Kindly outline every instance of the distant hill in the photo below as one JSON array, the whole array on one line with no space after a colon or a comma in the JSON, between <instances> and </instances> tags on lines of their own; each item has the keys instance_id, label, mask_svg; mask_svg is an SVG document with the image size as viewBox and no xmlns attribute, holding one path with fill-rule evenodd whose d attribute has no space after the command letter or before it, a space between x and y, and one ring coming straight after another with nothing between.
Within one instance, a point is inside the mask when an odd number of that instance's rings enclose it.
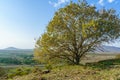
<instances>
[{"instance_id":1,"label":"distant hill","mask_svg":"<svg viewBox=\"0 0 120 80\"><path fill-rule=\"evenodd\" d=\"M112 52L116 53L120 53L120 48L119 47L111 46L104 46L106 45L102 46L102 47L98 49L97 48L95 52L103 52L114 53Z\"/></svg>"},{"instance_id":2,"label":"distant hill","mask_svg":"<svg viewBox=\"0 0 120 80\"><path fill-rule=\"evenodd\" d=\"M95 52L99 52L97 53L101 52L99 53L103 52L104 54L104 52L111 53L120 53L120 48L119 47L111 46L106 46L105 45L101 46L101 47L96 49ZM33 49L21 49L13 47L7 47L9 48L1 49L0 51L3 50L7 50L16 51L20 51L18 50L22 51L20 50L25 51L33 51Z\"/></svg>"},{"instance_id":3,"label":"distant hill","mask_svg":"<svg viewBox=\"0 0 120 80\"><path fill-rule=\"evenodd\" d=\"M9 50L14 51L17 50L15 51L19 50L22 51L20 50L25 51L33 51L33 49L22 49L14 47L7 47L9 48L1 49L0 50Z\"/></svg>"},{"instance_id":4,"label":"distant hill","mask_svg":"<svg viewBox=\"0 0 120 80\"><path fill-rule=\"evenodd\" d=\"M3 55L8 54L33 54L34 52L34 50L32 49L21 49L13 47L7 47L9 48L1 49L0 50L0 54L5 54Z\"/></svg>"},{"instance_id":5,"label":"distant hill","mask_svg":"<svg viewBox=\"0 0 120 80\"><path fill-rule=\"evenodd\" d=\"M13 47L9 47L7 48L3 49L5 50L20 50L20 49Z\"/></svg>"}]
</instances>

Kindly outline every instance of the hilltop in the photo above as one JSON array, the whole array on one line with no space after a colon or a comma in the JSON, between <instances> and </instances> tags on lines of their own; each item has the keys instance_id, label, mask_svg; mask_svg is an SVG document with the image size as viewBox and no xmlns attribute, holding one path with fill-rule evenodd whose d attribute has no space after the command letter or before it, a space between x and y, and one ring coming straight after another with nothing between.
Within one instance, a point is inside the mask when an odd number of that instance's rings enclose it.
<instances>
[{"instance_id":1,"label":"hilltop","mask_svg":"<svg viewBox=\"0 0 120 80\"><path fill-rule=\"evenodd\" d=\"M9 48L5 48L4 50L19 50L19 48L11 47L7 47Z\"/></svg>"}]
</instances>

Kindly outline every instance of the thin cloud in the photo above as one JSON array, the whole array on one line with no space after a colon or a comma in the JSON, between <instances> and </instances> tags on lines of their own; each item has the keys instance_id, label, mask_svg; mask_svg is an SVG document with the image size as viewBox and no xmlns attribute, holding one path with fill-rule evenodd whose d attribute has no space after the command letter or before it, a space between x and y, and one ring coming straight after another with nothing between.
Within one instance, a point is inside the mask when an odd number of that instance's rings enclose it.
<instances>
[{"instance_id":1,"label":"thin cloud","mask_svg":"<svg viewBox=\"0 0 120 80\"><path fill-rule=\"evenodd\" d=\"M102 6L104 6L104 1L106 0L99 0L98 3L99 4ZM116 0L107 0L108 3L112 3Z\"/></svg>"},{"instance_id":2,"label":"thin cloud","mask_svg":"<svg viewBox=\"0 0 120 80\"><path fill-rule=\"evenodd\" d=\"M109 4L110 3L114 2L114 0L108 0Z\"/></svg>"},{"instance_id":3,"label":"thin cloud","mask_svg":"<svg viewBox=\"0 0 120 80\"><path fill-rule=\"evenodd\" d=\"M103 6L104 5L103 0L99 0L98 3Z\"/></svg>"},{"instance_id":4,"label":"thin cloud","mask_svg":"<svg viewBox=\"0 0 120 80\"><path fill-rule=\"evenodd\" d=\"M57 7L61 5L62 4L64 4L70 1L68 0L58 0L57 2L53 2L49 1L49 4L53 5L53 7Z\"/></svg>"}]
</instances>

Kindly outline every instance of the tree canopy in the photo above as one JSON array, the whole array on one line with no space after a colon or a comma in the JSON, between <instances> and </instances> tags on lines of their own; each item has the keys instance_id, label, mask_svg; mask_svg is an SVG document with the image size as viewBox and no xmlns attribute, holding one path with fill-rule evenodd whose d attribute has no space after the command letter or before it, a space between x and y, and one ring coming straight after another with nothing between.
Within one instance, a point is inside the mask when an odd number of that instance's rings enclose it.
<instances>
[{"instance_id":1,"label":"tree canopy","mask_svg":"<svg viewBox=\"0 0 120 80\"><path fill-rule=\"evenodd\" d=\"M96 48L97 47L106 42L114 41L114 40L119 38L120 34L120 22L119 15L117 15L114 9L101 9L99 10L94 6L89 5L87 2L83 1L77 1L79 2L75 3L72 2L64 7L59 9L54 15L53 19L51 20L46 28L47 29L41 37L37 40L35 50L35 58L41 61L41 60L46 61L54 59L59 59L70 62L74 64L79 64L81 60L86 54L88 52L94 51Z\"/></svg>"}]
</instances>

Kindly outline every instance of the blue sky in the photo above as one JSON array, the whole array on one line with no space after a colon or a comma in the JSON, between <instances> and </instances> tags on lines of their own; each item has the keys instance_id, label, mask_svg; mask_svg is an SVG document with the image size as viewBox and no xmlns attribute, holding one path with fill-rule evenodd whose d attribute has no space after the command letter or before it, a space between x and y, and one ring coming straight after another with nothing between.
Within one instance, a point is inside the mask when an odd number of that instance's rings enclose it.
<instances>
[{"instance_id":1,"label":"blue sky","mask_svg":"<svg viewBox=\"0 0 120 80\"><path fill-rule=\"evenodd\" d=\"M64 7L64 5L68 4L70 0L0 0L0 49L3 48L5 48L11 46L19 48L34 48L35 40L35 39L39 38L40 35L44 32L47 25L52 18L54 14L55 11L61 7ZM105 7L106 8L114 8L117 12L118 13L120 12L119 7L120 9L120 1L118 0L87 0L90 5L96 5L98 9L101 8ZM113 43L115 44L109 44L115 46L120 46L118 43ZM72 0L75 2L78 0Z\"/></svg>"}]
</instances>

